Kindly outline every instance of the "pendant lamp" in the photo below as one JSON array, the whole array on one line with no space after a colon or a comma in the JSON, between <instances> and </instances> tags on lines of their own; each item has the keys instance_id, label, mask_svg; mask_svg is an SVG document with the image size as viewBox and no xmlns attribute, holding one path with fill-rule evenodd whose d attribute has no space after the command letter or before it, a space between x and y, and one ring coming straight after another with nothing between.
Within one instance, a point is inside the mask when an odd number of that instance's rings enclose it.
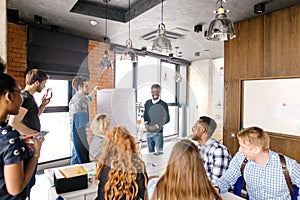
<instances>
[{"instance_id":1,"label":"pendant lamp","mask_svg":"<svg viewBox=\"0 0 300 200\"><path fill-rule=\"evenodd\" d=\"M100 68L103 68L108 69L112 68L112 64L108 57L108 53L107 48L104 52L104 54L103 58L100 63ZM106 10L105 25L105 34L104 43L108 44L109 42L110 44L109 38L107 36L107 14L108 2L111 0L102 0L106 3L105 12Z\"/></svg>"},{"instance_id":2,"label":"pendant lamp","mask_svg":"<svg viewBox=\"0 0 300 200\"><path fill-rule=\"evenodd\" d=\"M210 23L206 37L208 40L219 41L224 41L235 38L236 36L234 32L234 27L233 22L229 19L227 17L225 13L230 12L225 10L224 9L222 5L222 1L227 2L224 0L219 0L215 3L218 4L218 2L220 2L220 6L218 10L214 12L218 13L217 14L214 20Z\"/></svg>"},{"instance_id":3,"label":"pendant lamp","mask_svg":"<svg viewBox=\"0 0 300 200\"><path fill-rule=\"evenodd\" d=\"M161 6L162 4L161 13L161 22L158 26L158 37L153 41L152 50L155 51L160 52L167 53L173 50L172 49L172 48L170 40L166 37L166 31L165 26L163 22L163 1L165 0L162 0Z\"/></svg>"},{"instance_id":4,"label":"pendant lamp","mask_svg":"<svg viewBox=\"0 0 300 200\"><path fill-rule=\"evenodd\" d=\"M130 22L131 18L130 14L131 10L130 9L131 9L130 4L130 0L129 0L129 33L128 31L129 35L128 40L126 40L126 48L123 52L121 56L121 59L119 60L129 60L133 62L137 62L137 57L133 49L132 48L132 41L130 37Z\"/></svg>"}]
</instances>

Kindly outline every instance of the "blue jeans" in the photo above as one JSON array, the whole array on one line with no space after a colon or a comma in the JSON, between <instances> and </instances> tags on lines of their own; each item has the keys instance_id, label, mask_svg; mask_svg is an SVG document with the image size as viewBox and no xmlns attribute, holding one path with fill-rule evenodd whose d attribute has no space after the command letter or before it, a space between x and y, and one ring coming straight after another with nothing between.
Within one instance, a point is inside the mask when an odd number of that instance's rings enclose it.
<instances>
[{"instance_id":1,"label":"blue jeans","mask_svg":"<svg viewBox=\"0 0 300 200\"><path fill-rule=\"evenodd\" d=\"M150 153L153 152L155 152L155 145L156 147L157 152L159 151L163 151L163 146L164 142L163 137L163 133L161 132L162 133L157 133L147 132L147 139L148 149Z\"/></svg>"},{"instance_id":2,"label":"blue jeans","mask_svg":"<svg viewBox=\"0 0 300 200\"><path fill-rule=\"evenodd\" d=\"M74 145L72 148L72 154L71 158L70 165L79 164L80 164L78 159L77 156L76 151Z\"/></svg>"}]
</instances>

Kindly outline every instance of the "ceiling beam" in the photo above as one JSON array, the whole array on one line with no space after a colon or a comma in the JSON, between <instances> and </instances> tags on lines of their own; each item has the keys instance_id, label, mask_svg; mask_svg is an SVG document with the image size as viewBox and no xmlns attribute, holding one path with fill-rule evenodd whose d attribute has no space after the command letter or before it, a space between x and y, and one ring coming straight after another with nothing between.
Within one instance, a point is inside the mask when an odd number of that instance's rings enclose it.
<instances>
[{"instance_id":1,"label":"ceiling beam","mask_svg":"<svg viewBox=\"0 0 300 200\"><path fill-rule=\"evenodd\" d=\"M105 19L106 17L106 10L105 5L102 4L96 5L89 2L77 1L70 11L76 13L91 16ZM127 11L127 10L116 8L107 7L107 19L111 20L125 23L125 14Z\"/></svg>"},{"instance_id":2,"label":"ceiling beam","mask_svg":"<svg viewBox=\"0 0 300 200\"><path fill-rule=\"evenodd\" d=\"M106 11L105 4L96 4L92 2L83 0L78 0L75 4L70 11L76 13L91 16L105 19L106 17ZM131 19L133 19L157 5L161 3L161 0L139 0L137 1L131 5L131 9L130 13ZM115 6L113 7L108 4L107 13L107 19L111 20L125 23L129 21L129 12L128 7L126 8L119 8Z\"/></svg>"}]
</instances>

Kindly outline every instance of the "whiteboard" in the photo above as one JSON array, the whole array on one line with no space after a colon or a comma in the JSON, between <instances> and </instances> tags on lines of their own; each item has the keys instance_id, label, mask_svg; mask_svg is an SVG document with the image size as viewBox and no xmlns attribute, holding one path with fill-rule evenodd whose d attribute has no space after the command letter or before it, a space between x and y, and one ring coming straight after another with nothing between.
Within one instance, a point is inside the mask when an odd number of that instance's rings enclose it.
<instances>
[{"instance_id":1,"label":"whiteboard","mask_svg":"<svg viewBox=\"0 0 300 200\"><path fill-rule=\"evenodd\" d=\"M262 128L266 131L300 136L300 78L290 78L288 79L279 79L257 80L247 80L243 81L243 129L251 126L258 126Z\"/></svg>"},{"instance_id":2,"label":"whiteboard","mask_svg":"<svg viewBox=\"0 0 300 200\"><path fill-rule=\"evenodd\" d=\"M133 136L136 136L136 130L137 132L136 123L136 102L135 89L130 88L122 89L106 89L98 90L97 95L97 113L105 113L110 117L111 127L122 125L126 126L129 130Z\"/></svg>"}]
</instances>

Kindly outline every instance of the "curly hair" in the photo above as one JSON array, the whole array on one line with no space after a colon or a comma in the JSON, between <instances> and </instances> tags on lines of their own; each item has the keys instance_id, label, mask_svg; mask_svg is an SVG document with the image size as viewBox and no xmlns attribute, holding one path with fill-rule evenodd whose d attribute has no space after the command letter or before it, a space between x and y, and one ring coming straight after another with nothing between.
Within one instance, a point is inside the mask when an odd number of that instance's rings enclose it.
<instances>
[{"instance_id":1,"label":"curly hair","mask_svg":"<svg viewBox=\"0 0 300 200\"><path fill-rule=\"evenodd\" d=\"M155 189L153 193L152 200L194 200L211 200L215 199L218 200L223 199L215 190L207 177L205 169L198 149L195 144L191 141L187 139L183 139L175 144L172 150L165 172L158 181Z\"/></svg>"},{"instance_id":2,"label":"curly hair","mask_svg":"<svg viewBox=\"0 0 300 200\"><path fill-rule=\"evenodd\" d=\"M98 165L95 178L97 182L102 169L106 166L108 166L111 168L109 172L109 177L104 189L105 193L105 200L118 200L124 197L128 200L136 199L138 192L138 185L136 181L137 173L142 173L144 177L146 187L147 185L148 178L145 171L145 165L139 156L139 151L134 137L130 133L126 127L122 126L113 127L109 132L107 132L102 153L99 159Z\"/></svg>"}]
</instances>

